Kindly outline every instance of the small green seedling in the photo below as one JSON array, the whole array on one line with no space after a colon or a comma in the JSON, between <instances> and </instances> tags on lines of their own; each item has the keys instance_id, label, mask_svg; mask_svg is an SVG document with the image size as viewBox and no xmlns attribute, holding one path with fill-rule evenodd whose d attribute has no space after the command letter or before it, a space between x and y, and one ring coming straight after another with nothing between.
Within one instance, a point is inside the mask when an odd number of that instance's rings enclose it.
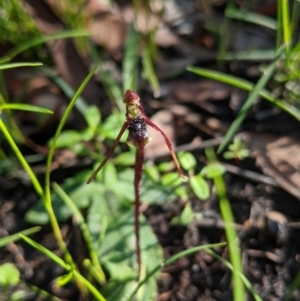
<instances>
[{"instance_id":1,"label":"small green seedling","mask_svg":"<svg viewBox=\"0 0 300 301\"><path fill-rule=\"evenodd\" d=\"M233 143L228 146L228 151L224 152L223 157L226 159L235 159L236 162L240 162L238 161L243 160L248 157L249 157L251 153L250 150L247 149L241 138L237 137L235 137L233 141Z\"/></svg>"}]
</instances>

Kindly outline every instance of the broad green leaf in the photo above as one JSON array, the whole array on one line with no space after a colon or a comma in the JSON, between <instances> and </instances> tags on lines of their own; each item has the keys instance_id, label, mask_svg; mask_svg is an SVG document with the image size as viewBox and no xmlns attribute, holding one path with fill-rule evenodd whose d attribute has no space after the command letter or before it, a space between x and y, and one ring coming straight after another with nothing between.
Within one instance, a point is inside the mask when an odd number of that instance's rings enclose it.
<instances>
[{"instance_id":1,"label":"broad green leaf","mask_svg":"<svg viewBox=\"0 0 300 301\"><path fill-rule=\"evenodd\" d=\"M222 165L218 163L214 163L206 166L201 170L201 175L206 177L210 179L212 179L225 173L226 172L226 168Z\"/></svg>"},{"instance_id":2,"label":"broad green leaf","mask_svg":"<svg viewBox=\"0 0 300 301\"><path fill-rule=\"evenodd\" d=\"M115 157L113 160L113 162L115 165L128 166L133 166L135 162L135 156L134 151L129 151L127 152L123 152Z\"/></svg>"},{"instance_id":3,"label":"broad green leaf","mask_svg":"<svg viewBox=\"0 0 300 301\"><path fill-rule=\"evenodd\" d=\"M0 286L2 286L4 287L17 285L20 279L20 273L19 271L13 264L9 263L5 263L1 265L0 266Z\"/></svg>"},{"instance_id":4,"label":"broad green leaf","mask_svg":"<svg viewBox=\"0 0 300 301\"><path fill-rule=\"evenodd\" d=\"M160 178L160 176L157 166L152 166L146 165L144 168L145 173L149 178L151 180L154 182L158 182Z\"/></svg>"},{"instance_id":5,"label":"broad green leaf","mask_svg":"<svg viewBox=\"0 0 300 301\"><path fill-rule=\"evenodd\" d=\"M164 162L160 163L157 167L159 171L163 173L168 172L170 172L172 169L172 163L170 162Z\"/></svg>"},{"instance_id":6,"label":"broad green leaf","mask_svg":"<svg viewBox=\"0 0 300 301\"><path fill-rule=\"evenodd\" d=\"M197 163L196 159L195 158L191 153L187 152L179 152L178 155L178 159L183 169L187 170L188 171L192 170L196 167Z\"/></svg>"},{"instance_id":7,"label":"broad green leaf","mask_svg":"<svg viewBox=\"0 0 300 301\"><path fill-rule=\"evenodd\" d=\"M100 123L101 119L100 111L99 110L95 105L92 105L88 107L85 113L84 117L87 122L89 127L93 129L97 127Z\"/></svg>"},{"instance_id":8,"label":"broad green leaf","mask_svg":"<svg viewBox=\"0 0 300 301\"><path fill-rule=\"evenodd\" d=\"M106 138L113 140L116 138L119 132L125 121L125 116L118 113L113 113L99 126L99 130L101 134L102 135ZM121 139L122 143L126 141L127 137L126 133L124 133Z\"/></svg>"},{"instance_id":9,"label":"broad green leaf","mask_svg":"<svg viewBox=\"0 0 300 301\"><path fill-rule=\"evenodd\" d=\"M180 216L175 217L171 220L171 224L173 225L177 225L179 224L185 226L189 225L192 221L194 217L194 213L190 204L191 203L187 203L184 208L180 215Z\"/></svg>"},{"instance_id":10,"label":"broad green leaf","mask_svg":"<svg viewBox=\"0 0 300 301\"><path fill-rule=\"evenodd\" d=\"M191 177L190 180L190 185L194 193L198 198L202 200L206 200L210 195L210 190L208 185L206 181L202 176L200 173L196 175Z\"/></svg>"},{"instance_id":11,"label":"broad green leaf","mask_svg":"<svg viewBox=\"0 0 300 301\"><path fill-rule=\"evenodd\" d=\"M180 186L176 188L175 187L174 193L182 199L182 200L187 201L189 197L188 194L187 187L184 185L182 185Z\"/></svg>"},{"instance_id":12,"label":"broad green leaf","mask_svg":"<svg viewBox=\"0 0 300 301\"><path fill-rule=\"evenodd\" d=\"M178 175L177 172L169 172L161 177L161 184L166 187L167 186L175 186L181 184L181 179Z\"/></svg>"},{"instance_id":13,"label":"broad green leaf","mask_svg":"<svg viewBox=\"0 0 300 301\"><path fill-rule=\"evenodd\" d=\"M67 131L63 131L59 136L56 141L56 147L59 148L68 147L72 146L77 143L81 141L82 141L82 136L80 132L73 130L65 130ZM53 141L53 139L51 139L50 141L49 139L48 145L52 145Z\"/></svg>"},{"instance_id":14,"label":"broad green leaf","mask_svg":"<svg viewBox=\"0 0 300 301\"><path fill-rule=\"evenodd\" d=\"M121 300L129 295L137 284L136 280L137 274L136 253L134 227L134 206L125 203L112 192L109 194L104 194L104 200L99 202L95 199L88 211L88 224L90 227L90 220L94 220L93 216L96 215L101 225L101 219L107 219L107 226L104 239L99 247L99 238L101 235L101 228L96 229L93 225L92 236L93 242L98 252L99 259L101 259L101 263L105 266L110 276L110 280L103 292L108 301ZM141 215L139 219L140 223L141 252L142 258L142 264L145 265L147 271L151 269L162 260L162 251L151 228L146 222L145 218ZM143 294L138 296L136 300L141 301L153 301L157 294L157 289L154 277L145 284L145 290Z\"/></svg>"}]
</instances>

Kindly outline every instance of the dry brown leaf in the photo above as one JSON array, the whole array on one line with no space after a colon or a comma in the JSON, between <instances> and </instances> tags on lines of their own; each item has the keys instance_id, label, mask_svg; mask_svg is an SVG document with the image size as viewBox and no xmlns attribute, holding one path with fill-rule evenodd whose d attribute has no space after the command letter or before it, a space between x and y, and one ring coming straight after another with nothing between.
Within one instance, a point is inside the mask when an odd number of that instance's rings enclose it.
<instances>
[{"instance_id":1,"label":"dry brown leaf","mask_svg":"<svg viewBox=\"0 0 300 301\"><path fill-rule=\"evenodd\" d=\"M300 140L293 137L287 136L280 137L271 134L261 133L246 132L242 134L248 146L253 152L253 153L256 158L257 165L259 165L265 174L274 178L280 186L296 198L300 200Z\"/></svg>"}]
</instances>

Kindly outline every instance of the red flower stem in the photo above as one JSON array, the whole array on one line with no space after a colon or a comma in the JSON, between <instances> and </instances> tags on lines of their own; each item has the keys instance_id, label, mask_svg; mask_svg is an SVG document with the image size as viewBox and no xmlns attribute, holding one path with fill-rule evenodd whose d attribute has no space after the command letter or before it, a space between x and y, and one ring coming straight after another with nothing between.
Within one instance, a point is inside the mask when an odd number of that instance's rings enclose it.
<instances>
[{"instance_id":1,"label":"red flower stem","mask_svg":"<svg viewBox=\"0 0 300 301\"><path fill-rule=\"evenodd\" d=\"M178 174L184 179L185 177L182 170L180 166L180 164L173 149L170 141L163 131L151 121L148 117L144 116L146 123L162 135L166 144L169 149L171 155L176 166Z\"/></svg>"},{"instance_id":2,"label":"red flower stem","mask_svg":"<svg viewBox=\"0 0 300 301\"><path fill-rule=\"evenodd\" d=\"M127 121L125 121L119 133L112 146L104 160L101 163L93 173L88 180L87 183L88 184L91 182L102 168L104 166L111 156L119 141L126 129L127 129L128 125Z\"/></svg>"},{"instance_id":3,"label":"red flower stem","mask_svg":"<svg viewBox=\"0 0 300 301\"><path fill-rule=\"evenodd\" d=\"M135 169L134 187L135 195L135 225L136 247L137 258L138 268L138 275L140 275L141 267L141 260L140 241L139 224L140 202L140 188L142 177L143 166L144 158L144 148L137 148L136 152Z\"/></svg>"}]
</instances>

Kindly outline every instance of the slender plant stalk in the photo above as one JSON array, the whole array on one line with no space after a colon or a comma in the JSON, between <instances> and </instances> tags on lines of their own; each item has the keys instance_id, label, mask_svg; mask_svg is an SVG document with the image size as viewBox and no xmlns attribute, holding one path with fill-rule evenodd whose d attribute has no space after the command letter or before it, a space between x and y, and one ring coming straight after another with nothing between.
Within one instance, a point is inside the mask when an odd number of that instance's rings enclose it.
<instances>
[{"instance_id":1,"label":"slender plant stalk","mask_svg":"<svg viewBox=\"0 0 300 301\"><path fill-rule=\"evenodd\" d=\"M283 35L284 43L286 47L287 51L288 50L290 49L291 39L291 30L290 26L289 9L289 1L285 0L279 0L281 3L282 17Z\"/></svg>"},{"instance_id":2,"label":"slender plant stalk","mask_svg":"<svg viewBox=\"0 0 300 301\"><path fill-rule=\"evenodd\" d=\"M92 69L80 86L76 92L74 96L70 102L61 120L55 135L47 157L45 179L45 187L44 206L48 214L55 238L58 244L60 250L65 257L65 260L71 265L74 270L76 270L76 266L70 253L65 243L57 220L53 209L51 200L50 181L50 177L51 165L56 145L57 140L68 117L77 99L93 75L99 64L97 64ZM83 285L79 281L77 277L77 284L82 293L85 294L85 289Z\"/></svg>"},{"instance_id":3,"label":"slender plant stalk","mask_svg":"<svg viewBox=\"0 0 300 301\"><path fill-rule=\"evenodd\" d=\"M229 200L226 195L226 189L222 174L216 174L213 178L219 200L219 205L222 217L225 223L225 233L228 244L229 255L233 268L232 272L233 286L233 301L239 301L244 300L245 296L245 292L243 280L241 279L240 275L243 274L242 267L241 257L241 253L238 240L238 236L234 227L234 219ZM213 149L209 148L206 151L206 155L210 163L216 162L216 157Z\"/></svg>"},{"instance_id":4,"label":"slender plant stalk","mask_svg":"<svg viewBox=\"0 0 300 301\"><path fill-rule=\"evenodd\" d=\"M202 250L207 250L211 248L218 248L225 247L226 243L222 242L224 243L208 244L210 245L199 246L182 251L172 256L163 262L159 264L149 272L147 274L145 278L139 282L135 289L132 292L127 301L131 301L138 291L148 280L151 277L160 270L164 267L182 258L198 252Z\"/></svg>"},{"instance_id":5,"label":"slender plant stalk","mask_svg":"<svg viewBox=\"0 0 300 301\"><path fill-rule=\"evenodd\" d=\"M0 129L4 135L14 152L23 167L29 176L30 179L38 195L42 198L44 198L44 192L36 176L33 172L31 168L17 146L6 127L1 118L0 121Z\"/></svg>"},{"instance_id":6,"label":"slender plant stalk","mask_svg":"<svg viewBox=\"0 0 300 301\"><path fill-rule=\"evenodd\" d=\"M84 284L93 296L99 301L106 301L106 300L98 290L84 277L77 271L72 268L71 266L58 256L51 251L36 242L25 235L19 234L21 238L25 241L30 245L48 257L68 272L69 272L73 273L74 277Z\"/></svg>"},{"instance_id":7,"label":"slender plant stalk","mask_svg":"<svg viewBox=\"0 0 300 301\"><path fill-rule=\"evenodd\" d=\"M142 174L144 158L144 148L140 149L138 147L136 151L135 172L134 184L135 198L135 225L136 247L137 258L138 268L138 273L140 276L141 264L141 258L140 245L139 224L140 202L140 187L142 179Z\"/></svg>"},{"instance_id":8,"label":"slender plant stalk","mask_svg":"<svg viewBox=\"0 0 300 301\"><path fill-rule=\"evenodd\" d=\"M80 211L70 198L65 192L57 183L53 183L52 185L57 194L58 194L72 212L76 221L77 222L79 226L87 247L89 251L92 264L92 269L96 271L96 273L94 272L93 274L100 284L102 284L106 281L104 272L103 272L102 268L98 259L98 257L92 245L92 241L91 234L85 221Z\"/></svg>"},{"instance_id":9,"label":"slender plant stalk","mask_svg":"<svg viewBox=\"0 0 300 301\"><path fill-rule=\"evenodd\" d=\"M105 158L88 179L87 184L91 182L109 159L126 129L128 129L129 133L127 140L127 144L133 146L137 149L136 154L134 186L135 196L135 225L136 245L136 249L138 268L138 273L140 276L141 266L141 260L139 226L140 193L140 186L142 178L142 174L144 158L144 147L150 142L151 138L147 130L146 125L150 126L160 133L163 137L175 164L178 172L181 177L184 178L184 176L179 163L169 140L162 130L153 123L149 119L146 115L140 102L140 98L136 91L128 89L124 94L123 101L126 105L126 119L117 137Z\"/></svg>"}]
</instances>

